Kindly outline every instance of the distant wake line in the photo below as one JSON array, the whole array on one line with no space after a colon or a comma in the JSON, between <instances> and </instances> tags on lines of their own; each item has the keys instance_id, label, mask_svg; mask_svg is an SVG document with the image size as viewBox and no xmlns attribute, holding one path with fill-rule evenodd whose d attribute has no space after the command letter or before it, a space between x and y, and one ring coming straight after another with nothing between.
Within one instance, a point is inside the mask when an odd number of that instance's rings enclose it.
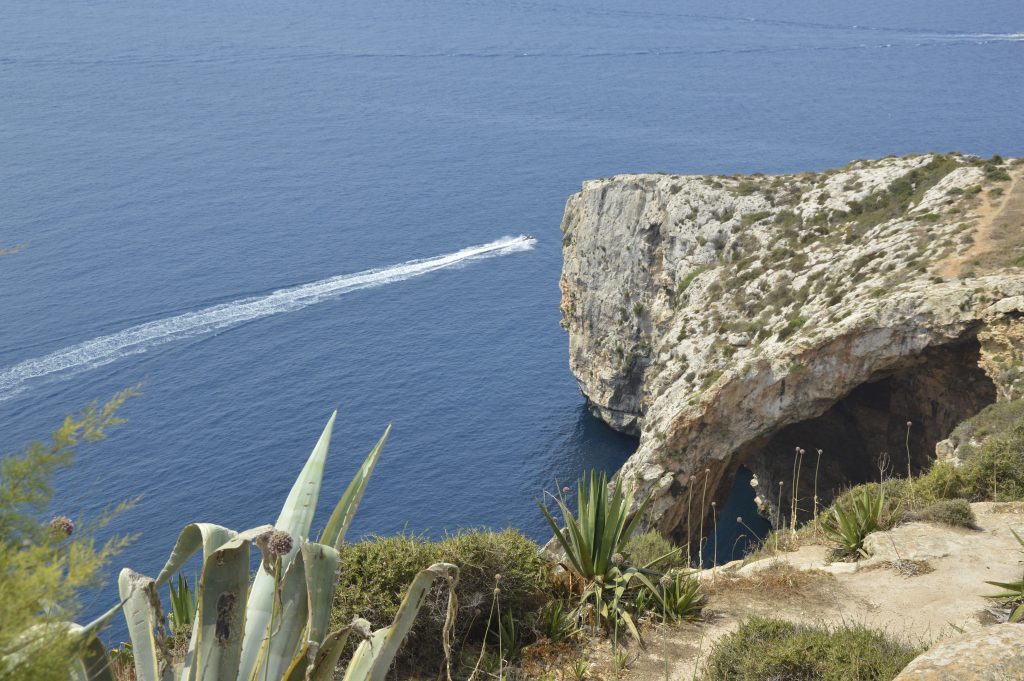
<instances>
[{"instance_id":1,"label":"distant wake line","mask_svg":"<svg viewBox=\"0 0 1024 681\"><path fill-rule=\"evenodd\" d=\"M493 242L430 258L414 260L388 267L333 277L310 283L278 290L263 296L245 298L166 318L140 324L109 335L99 337L37 358L26 360L0 371L0 402L13 397L24 390L29 382L56 374L71 374L101 366L126 356L141 353L159 345L212 332L264 317L297 310L353 291L379 286L408 279L468 262L533 249L534 240L524 237L506 237Z\"/></svg>"}]
</instances>

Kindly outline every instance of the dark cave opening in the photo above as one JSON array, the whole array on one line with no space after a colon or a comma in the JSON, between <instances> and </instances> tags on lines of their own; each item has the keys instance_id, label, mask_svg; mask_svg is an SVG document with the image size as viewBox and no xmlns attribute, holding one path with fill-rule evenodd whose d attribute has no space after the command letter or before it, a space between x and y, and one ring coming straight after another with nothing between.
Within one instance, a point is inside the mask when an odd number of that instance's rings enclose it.
<instances>
[{"instance_id":1,"label":"dark cave opening","mask_svg":"<svg viewBox=\"0 0 1024 681\"><path fill-rule=\"evenodd\" d=\"M946 438L957 425L997 400L995 385L979 366L980 343L973 337L954 343L930 348L895 369L872 376L817 417L785 426L761 442L752 443L735 459L735 480L729 492L729 500L748 505L752 492L744 467L758 477L756 493L772 527L789 524L797 447L803 449L797 488L797 522L804 523L813 516L815 493L819 509L826 508L836 496L853 485L885 477L906 477L909 468L914 476L928 468L935 457L935 444ZM746 532L724 508L719 518L720 563L734 554L723 543ZM768 525L762 524L755 527L766 531Z\"/></svg>"}]
</instances>

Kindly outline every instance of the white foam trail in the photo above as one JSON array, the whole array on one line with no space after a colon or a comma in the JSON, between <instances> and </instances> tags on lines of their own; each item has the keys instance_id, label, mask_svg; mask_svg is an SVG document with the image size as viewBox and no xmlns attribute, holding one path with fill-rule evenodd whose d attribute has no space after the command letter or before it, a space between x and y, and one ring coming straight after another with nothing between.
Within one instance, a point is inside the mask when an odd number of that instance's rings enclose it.
<instances>
[{"instance_id":1,"label":"white foam trail","mask_svg":"<svg viewBox=\"0 0 1024 681\"><path fill-rule=\"evenodd\" d=\"M280 289L263 296L245 298L166 318L140 324L109 335L98 337L40 357L26 360L0 371L0 402L8 399L23 391L29 382L61 373L71 374L104 365L126 356L143 352L159 345L212 332L264 317L296 310L354 291L404 280L471 261L499 256L532 249L536 241L530 237L504 237L489 243L430 258L413 260L393 266L334 277L289 288Z\"/></svg>"}]
</instances>

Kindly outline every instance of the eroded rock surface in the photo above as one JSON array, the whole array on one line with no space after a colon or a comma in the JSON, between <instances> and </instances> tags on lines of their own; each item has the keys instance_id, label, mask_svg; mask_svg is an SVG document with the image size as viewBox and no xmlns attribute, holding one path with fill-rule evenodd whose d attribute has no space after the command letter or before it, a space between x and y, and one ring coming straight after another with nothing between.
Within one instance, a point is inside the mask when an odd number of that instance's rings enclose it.
<instances>
[{"instance_id":1,"label":"eroded rock surface","mask_svg":"<svg viewBox=\"0 0 1024 681\"><path fill-rule=\"evenodd\" d=\"M620 474L655 495L649 522L681 541L712 499L721 505L738 465L748 465L759 474L761 495L786 511L796 446L805 448L799 490L801 514L809 514L815 486L823 506L837 487L878 476L878 454L896 472L923 468L955 425L990 403L1019 394L1024 283L1020 248L1024 243L1018 210L1024 165L1015 160L928 155L855 162L840 170L788 176L717 177L666 175L626 175L586 182L568 201L562 223L564 266L561 280L563 323L570 336L570 365L593 412L614 427L640 435L640 445Z\"/></svg>"},{"instance_id":2,"label":"eroded rock surface","mask_svg":"<svg viewBox=\"0 0 1024 681\"><path fill-rule=\"evenodd\" d=\"M896 677L895 681L1019 681L1024 675L1024 626L1016 624L1002 624L968 634L953 640L943 641L916 658Z\"/></svg>"}]
</instances>

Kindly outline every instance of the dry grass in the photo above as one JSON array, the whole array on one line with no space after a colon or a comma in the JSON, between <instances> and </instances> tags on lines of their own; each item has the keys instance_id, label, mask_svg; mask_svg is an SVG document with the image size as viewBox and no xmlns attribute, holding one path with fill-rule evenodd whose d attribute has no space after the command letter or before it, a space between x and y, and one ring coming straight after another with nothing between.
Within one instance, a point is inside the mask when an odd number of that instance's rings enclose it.
<instances>
[{"instance_id":1,"label":"dry grass","mask_svg":"<svg viewBox=\"0 0 1024 681\"><path fill-rule=\"evenodd\" d=\"M891 569L902 576L907 577L913 577L934 572L934 568L925 560L909 560L902 559L895 561L883 561L879 566L884 568Z\"/></svg>"},{"instance_id":2,"label":"dry grass","mask_svg":"<svg viewBox=\"0 0 1024 681\"><path fill-rule=\"evenodd\" d=\"M705 583L706 592L710 595L752 591L767 595L785 595L789 596L809 594L823 587L833 585L835 576L820 570L802 570L785 561L780 560L773 562L768 566L749 575L740 576L723 573Z\"/></svg>"}]
</instances>

